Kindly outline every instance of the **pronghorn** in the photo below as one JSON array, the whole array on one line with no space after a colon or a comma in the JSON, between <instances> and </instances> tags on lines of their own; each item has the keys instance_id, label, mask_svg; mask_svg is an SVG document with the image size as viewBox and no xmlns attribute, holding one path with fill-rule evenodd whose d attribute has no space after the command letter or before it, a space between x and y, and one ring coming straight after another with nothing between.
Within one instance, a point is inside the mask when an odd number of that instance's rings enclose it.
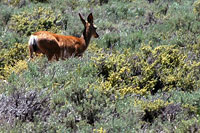
<instances>
[{"instance_id":1,"label":"pronghorn","mask_svg":"<svg viewBox=\"0 0 200 133\"><path fill-rule=\"evenodd\" d=\"M71 56L82 56L84 52L87 48L89 44L91 37L98 38L99 36L96 31L97 28L96 27L93 23L93 17L92 13L89 14L87 20L88 21L85 21L80 13L79 14L80 20L81 20L84 26L84 28L82 36L80 38L72 36L68 36L55 34L47 31L40 31L33 34L31 36L29 40L29 44L30 58L33 58L33 52L38 53L42 53L46 55L49 61L53 59L54 54L56 59L58 62L59 58L63 59L67 58Z\"/></svg>"}]
</instances>

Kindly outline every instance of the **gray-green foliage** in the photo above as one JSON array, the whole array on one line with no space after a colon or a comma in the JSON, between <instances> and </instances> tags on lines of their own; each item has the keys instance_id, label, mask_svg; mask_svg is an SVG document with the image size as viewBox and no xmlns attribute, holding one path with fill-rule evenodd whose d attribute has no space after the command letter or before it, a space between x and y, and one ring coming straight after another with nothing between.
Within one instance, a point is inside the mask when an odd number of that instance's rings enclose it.
<instances>
[{"instance_id":1,"label":"gray-green foliage","mask_svg":"<svg viewBox=\"0 0 200 133\"><path fill-rule=\"evenodd\" d=\"M0 26L6 26L8 22L10 19L12 12L13 9L11 8L7 8L7 6L3 5L0 6L1 10L0 15L1 23L0 21Z\"/></svg>"},{"instance_id":2,"label":"gray-green foliage","mask_svg":"<svg viewBox=\"0 0 200 133\"><path fill-rule=\"evenodd\" d=\"M199 91L200 83L200 69L199 10L199 0L195 2L187 0L171 0L167 1L157 0L84 0L20 0L12 1L2 0L0 5L0 36L0 123L2 132L197 132L200 128L200 103ZM78 13L81 13L85 19L91 11L94 17L94 23L98 26L97 31L100 36L99 39L91 40L91 44L84 54L83 58L70 58L67 60L61 60L57 62L48 62L45 56L40 56L28 62L27 42L29 35L36 31L45 30L68 35L80 36L84 27L79 19Z\"/></svg>"}]
</instances>

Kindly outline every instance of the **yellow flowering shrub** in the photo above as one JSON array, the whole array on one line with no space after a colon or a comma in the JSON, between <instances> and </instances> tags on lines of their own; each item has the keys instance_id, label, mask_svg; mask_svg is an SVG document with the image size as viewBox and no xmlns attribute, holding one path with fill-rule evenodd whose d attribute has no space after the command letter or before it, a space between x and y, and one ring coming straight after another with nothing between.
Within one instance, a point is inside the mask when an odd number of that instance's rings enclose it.
<instances>
[{"instance_id":1,"label":"yellow flowering shrub","mask_svg":"<svg viewBox=\"0 0 200 133\"><path fill-rule=\"evenodd\" d=\"M158 91L167 91L173 89L178 89L191 91L197 89L200 85L199 75L200 73L200 64L197 57L199 54L200 45L198 44L192 46L188 46L190 50L189 52L182 48L176 45L166 46L159 46L153 49L152 47L148 46L143 46L138 52L132 53L128 50L124 50L124 52L118 52L106 53L101 49L96 51L96 55L92 59L94 62L94 66L98 69L99 75L103 79L98 81L100 83L95 87L107 94L119 94L123 96L129 93L134 93L142 95L150 94L148 93L154 94ZM190 58L190 56L194 56L194 59Z\"/></svg>"},{"instance_id":2,"label":"yellow flowering shrub","mask_svg":"<svg viewBox=\"0 0 200 133\"><path fill-rule=\"evenodd\" d=\"M11 73L12 75L13 71L14 73L19 74L21 73L28 68L27 62L24 60L19 60L19 62L18 60L14 66L11 65L7 66L9 65L5 65L4 70L4 77L9 77Z\"/></svg>"},{"instance_id":3,"label":"yellow flowering shrub","mask_svg":"<svg viewBox=\"0 0 200 133\"><path fill-rule=\"evenodd\" d=\"M136 99L134 102L134 106L140 106L143 110L154 111L158 110L165 107L170 104L171 104L171 103L163 101L164 100L158 99L154 101L150 101L138 100Z\"/></svg>"},{"instance_id":4,"label":"yellow flowering shrub","mask_svg":"<svg viewBox=\"0 0 200 133\"><path fill-rule=\"evenodd\" d=\"M184 107L182 108L189 109L189 111L197 113L198 109L198 107L188 104L183 104L182 106Z\"/></svg>"},{"instance_id":5,"label":"yellow flowering shrub","mask_svg":"<svg viewBox=\"0 0 200 133\"><path fill-rule=\"evenodd\" d=\"M198 1L195 1L193 5L195 7L193 9L194 13L195 13L199 15L200 15L200 0L196 0Z\"/></svg>"},{"instance_id":6,"label":"yellow flowering shrub","mask_svg":"<svg viewBox=\"0 0 200 133\"><path fill-rule=\"evenodd\" d=\"M104 80L100 81L99 80L100 87L98 84L96 87L101 90L108 94L115 93L115 91L120 91L120 89L124 89L125 85L126 87L129 81L130 82L129 78L132 78L130 77L131 71L131 65L129 61L130 57L130 49L126 50L122 53L118 52L111 54L104 55L103 53L99 51L95 54L97 54L97 56L92 58L93 62L94 60L95 66L99 71L99 76L102 76ZM127 82L127 83L124 82L128 81Z\"/></svg>"},{"instance_id":7,"label":"yellow flowering shrub","mask_svg":"<svg viewBox=\"0 0 200 133\"><path fill-rule=\"evenodd\" d=\"M106 133L106 130L101 127L100 129L93 129L93 133Z\"/></svg>"},{"instance_id":8,"label":"yellow flowering shrub","mask_svg":"<svg viewBox=\"0 0 200 133\"><path fill-rule=\"evenodd\" d=\"M60 31L60 26L57 26L56 23L58 21L60 21L61 17L61 15L57 13L55 13L52 9L48 8L38 7L40 8L37 8L32 11L26 11L19 13L21 14L16 14L12 16L9 24L9 28L12 30L13 30L22 35L26 35L27 36L31 35L31 33L42 30L48 31L52 31L52 32L56 33Z\"/></svg>"},{"instance_id":9,"label":"yellow flowering shrub","mask_svg":"<svg viewBox=\"0 0 200 133\"><path fill-rule=\"evenodd\" d=\"M20 2L20 0L3 0L4 3L6 3L10 5L17 6Z\"/></svg>"},{"instance_id":10,"label":"yellow flowering shrub","mask_svg":"<svg viewBox=\"0 0 200 133\"><path fill-rule=\"evenodd\" d=\"M9 76L12 70L9 69L12 68L15 72L19 72L24 68L22 67L26 68L25 62L23 60L27 57L28 53L28 49L26 44L15 43L10 49L2 49L0 53L0 78L3 79ZM19 66L19 70L17 70L18 68ZM17 65L16 67L14 66Z\"/></svg>"}]
</instances>

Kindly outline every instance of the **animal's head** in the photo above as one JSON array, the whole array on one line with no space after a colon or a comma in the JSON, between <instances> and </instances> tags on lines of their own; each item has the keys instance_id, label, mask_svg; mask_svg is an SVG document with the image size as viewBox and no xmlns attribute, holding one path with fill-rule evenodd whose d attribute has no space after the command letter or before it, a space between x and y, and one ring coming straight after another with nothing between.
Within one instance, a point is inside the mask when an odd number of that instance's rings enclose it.
<instances>
[{"instance_id":1,"label":"animal's head","mask_svg":"<svg viewBox=\"0 0 200 133\"><path fill-rule=\"evenodd\" d=\"M90 34L91 35L95 38L98 38L99 36L96 31L97 27L94 25L93 21L93 17L92 13L89 14L87 18L87 21L85 21L80 13L79 14L80 18L85 28L85 30L86 34Z\"/></svg>"}]
</instances>

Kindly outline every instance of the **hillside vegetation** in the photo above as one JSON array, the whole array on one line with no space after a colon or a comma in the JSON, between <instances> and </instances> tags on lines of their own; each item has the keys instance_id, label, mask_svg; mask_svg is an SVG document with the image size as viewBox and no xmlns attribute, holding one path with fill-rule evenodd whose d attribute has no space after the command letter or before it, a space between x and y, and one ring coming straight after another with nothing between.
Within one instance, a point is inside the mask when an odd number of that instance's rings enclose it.
<instances>
[{"instance_id":1,"label":"hillside vegetation","mask_svg":"<svg viewBox=\"0 0 200 133\"><path fill-rule=\"evenodd\" d=\"M92 132L96 133L133 132L200 132L200 0L84 0L0 0L0 54L0 132ZM83 28L83 26L78 15L79 12L85 17L92 12L94 17L94 22L97 26L97 33L101 36L97 39L92 39L88 48L82 58L71 58L64 60L49 62L43 54L29 61L28 40L32 33L43 30L65 35L81 36Z\"/></svg>"}]
</instances>

